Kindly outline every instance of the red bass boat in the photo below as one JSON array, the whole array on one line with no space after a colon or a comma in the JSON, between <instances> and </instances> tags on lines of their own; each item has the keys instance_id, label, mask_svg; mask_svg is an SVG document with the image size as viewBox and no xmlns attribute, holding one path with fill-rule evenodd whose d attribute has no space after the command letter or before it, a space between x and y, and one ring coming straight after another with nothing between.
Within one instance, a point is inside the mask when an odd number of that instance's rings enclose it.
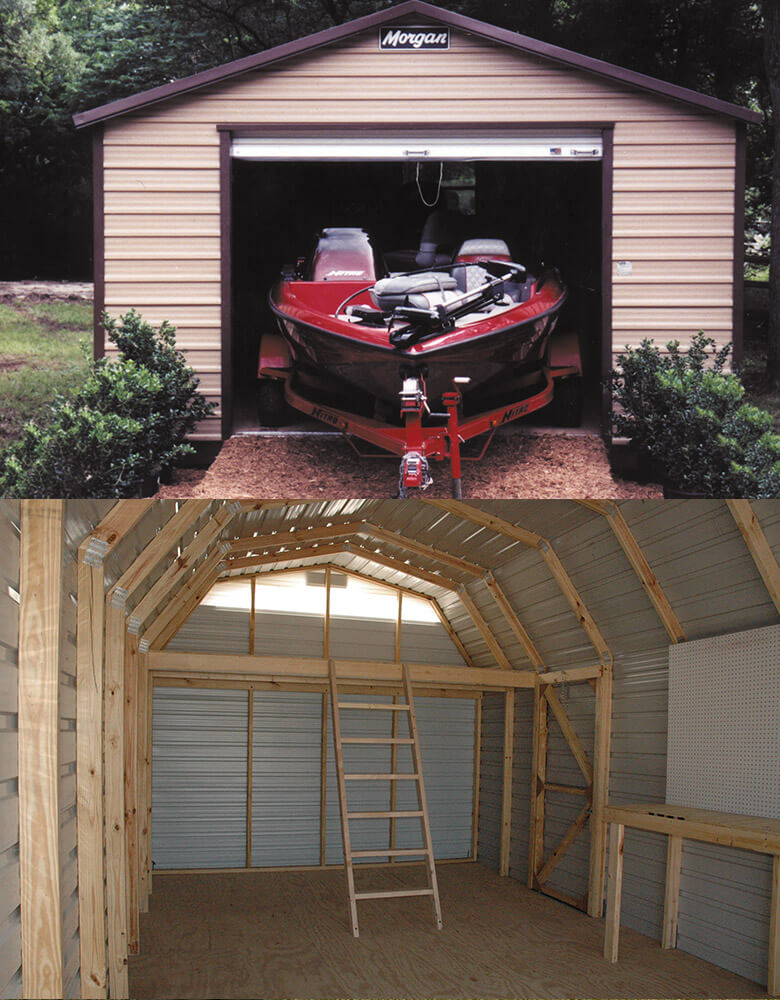
<instances>
[{"instance_id":1,"label":"red bass boat","mask_svg":"<svg viewBox=\"0 0 780 1000\"><path fill-rule=\"evenodd\" d=\"M567 292L556 270L534 276L511 259L505 242L498 240L467 240L450 263L379 277L385 271L366 233L359 229L326 229L321 232L312 253L293 271L284 273L270 293L270 303L289 351L289 361L267 336L261 348L260 376L284 381L284 396L291 405L338 428L347 436L361 438L402 456L399 491L403 498L411 488L425 489L431 483L429 460L450 458L454 495L460 496L460 443L549 404L553 391L548 357L550 337Z\"/></svg>"}]
</instances>

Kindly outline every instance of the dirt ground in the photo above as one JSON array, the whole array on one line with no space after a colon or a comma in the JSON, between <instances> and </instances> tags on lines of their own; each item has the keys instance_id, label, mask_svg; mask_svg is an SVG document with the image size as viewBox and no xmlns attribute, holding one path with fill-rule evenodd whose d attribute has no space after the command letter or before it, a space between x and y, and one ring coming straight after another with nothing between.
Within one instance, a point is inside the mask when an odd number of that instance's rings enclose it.
<instances>
[{"instance_id":1,"label":"dirt ground","mask_svg":"<svg viewBox=\"0 0 780 1000\"><path fill-rule=\"evenodd\" d=\"M0 281L0 301L10 302L22 300L43 301L50 301L93 300L93 284L84 282L61 282L26 280L24 281Z\"/></svg>"},{"instance_id":2,"label":"dirt ground","mask_svg":"<svg viewBox=\"0 0 780 1000\"><path fill-rule=\"evenodd\" d=\"M345 441L332 438L271 438L239 436L228 439L209 470L176 470L174 484L160 488L159 497L218 497L222 498L341 497L384 498L397 496L399 459L360 459ZM493 442L483 460L463 464L463 496L475 498L649 498L662 496L661 487L655 484L641 485L612 477L605 448L599 437L536 433L515 434ZM450 495L449 467L436 462L431 470L435 481L425 495L444 498Z\"/></svg>"}]
</instances>

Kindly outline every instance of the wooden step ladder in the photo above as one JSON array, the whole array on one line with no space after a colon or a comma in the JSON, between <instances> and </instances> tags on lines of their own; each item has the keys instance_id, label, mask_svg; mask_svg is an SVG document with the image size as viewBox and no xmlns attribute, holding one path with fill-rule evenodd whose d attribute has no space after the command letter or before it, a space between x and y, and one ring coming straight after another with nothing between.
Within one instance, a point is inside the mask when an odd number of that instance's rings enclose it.
<instances>
[{"instance_id":1,"label":"wooden step ladder","mask_svg":"<svg viewBox=\"0 0 780 1000\"><path fill-rule=\"evenodd\" d=\"M443 929L429 818L425 794L416 717L408 666L402 665L403 684L406 702L393 704L369 702L343 702L339 701L338 684L334 660L329 660L329 671L333 726L333 734L341 818L343 848L349 908L353 935L359 938L359 929L356 902L360 900L404 897L431 896L437 929ZM419 856L424 855L426 863L427 888L364 892L355 892L353 862L354 858ZM363 850L355 851L351 849L349 823L350 819L393 819L398 818L420 818L423 845L419 848ZM347 800L347 782L368 780L395 781L414 781L416 785L418 806L416 810L400 810L349 812ZM391 745L410 745L413 767L413 773L345 773L343 746L353 744ZM408 712L409 737L341 737L341 711L358 709L382 712Z\"/></svg>"}]
</instances>

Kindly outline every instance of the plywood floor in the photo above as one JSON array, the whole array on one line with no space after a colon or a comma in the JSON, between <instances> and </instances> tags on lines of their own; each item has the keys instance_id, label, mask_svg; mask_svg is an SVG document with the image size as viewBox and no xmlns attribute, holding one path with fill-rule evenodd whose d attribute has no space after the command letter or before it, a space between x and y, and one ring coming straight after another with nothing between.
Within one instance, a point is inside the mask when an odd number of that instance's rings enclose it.
<instances>
[{"instance_id":1,"label":"plywood floor","mask_svg":"<svg viewBox=\"0 0 780 1000\"><path fill-rule=\"evenodd\" d=\"M602 958L603 922L529 890L516 880L502 879L479 864L457 864L438 867L445 930L435 931L428 898L359 902L361 937L356 941L349 932L342 870L155 876L150 912L141 918L141 954L130 958L130 996L135 998L208 997L232 998L541 997L765 997L757 985L681 952L663 952L655 941L624 928L621 934L621 961L613 967ZM421 868L359 870L358 888L422 885L424 876Z\"/></svg>"}]
</instances>

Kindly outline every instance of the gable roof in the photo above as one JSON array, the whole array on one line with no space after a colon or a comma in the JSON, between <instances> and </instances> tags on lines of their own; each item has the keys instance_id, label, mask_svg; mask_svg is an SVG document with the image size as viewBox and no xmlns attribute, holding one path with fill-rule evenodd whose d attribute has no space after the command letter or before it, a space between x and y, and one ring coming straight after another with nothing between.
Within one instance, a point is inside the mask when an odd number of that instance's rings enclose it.
<instances>
[{"instance_id":1,"label":"gable roof","mask_svg":"<svg viewBox=\"0 0 780 1000\"><path fill-rule=\"evenodd\" d=\"M505 46L642 90L691 105L702 110L750 123L760 123L761 115L749 109L630 70L501 28L473 18L442 9L423 0L406 0L386 9L181 79L74 115L73 120L78 129L130 113L169 99L273 65L293 57L342 41L368 29L413 16L435 21Z\"/></svg>"}]
</instances>

